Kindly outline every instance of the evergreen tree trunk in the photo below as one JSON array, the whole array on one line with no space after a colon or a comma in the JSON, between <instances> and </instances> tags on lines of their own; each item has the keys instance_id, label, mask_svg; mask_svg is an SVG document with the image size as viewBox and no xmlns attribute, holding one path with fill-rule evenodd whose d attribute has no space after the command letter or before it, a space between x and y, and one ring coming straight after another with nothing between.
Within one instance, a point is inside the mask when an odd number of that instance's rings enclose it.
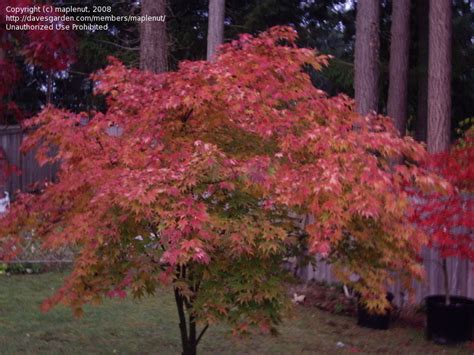
<instances>
[{"instance_id":1,"label":"evergreen tree trunk","mask_svg":"<svg viewBox=\"0 0 474 355\"><path fill-rule=\"evenodd\" d=\"M427 136L427 109L428 87L428 54L429 32L429 17L426 15L429 14L429 0L417 0L418 38L418 52L417 75L418 80L417 113L415 124L415 136L416 140L426 142Z\"/></svg>"},{"instance_id":2,"label":"evergreen tree trunk","mask_svg":"<svg viewBox=\"0 0 474 355\"><path fill-rule=\"evenodd\" d=\"M410 8L410 0L398 0L392 2L391 44L390 51L389 76L388 104L387 108L388 114L394 121L395 125L399 131L401 136L405 135L407 118L407 100L409 56Z\"/></svg>"},{"instance_id":3,"label":"evergreen tree trunk","mask_svg":"<svg viewBox=\"0 0 474 355\"><path fill-rule=\"evenodd\" d=\"M357 4L356 25L355 64L355 69L354 86L357 109L360 114L365 115L370 112L378 110L378 100L379 92L378 88L379 72L378 62L380 41L379 38L379 28L380 4L379 0L359 0Z\"/></svg>"},{"instance_id":4,"label":"evergreen tree trunk","mask_svg":"<svg viewBox=\"0 0 474 355\"><path fill-rule=\"evenodd\" d=\"M428 78L428 119L427 144L429 152L438 152L448 150L450 141L451 100L451 48L452 0L431 0L429 14L429 55Z\"/></svg>"},{"instance_id":5,"label":"evergreen tree trunk","mask_svg":"<svg viewBox=\"0 0 474 355\"><path fill-rule=\"evenodd\" d=\"M157 73L166 71L168 70L167 53L166 22L152 21L148 21L140 23L140 69ZM165 16L166 12L166 0L141 0L141 15L158 16Z\"/></svg>"},{"instance_id":6,"label":"evergreen tree trunk","mask_svg":"<svg viewBox=\"0 0 474 355\"><path fill-rule=\"evenodd\" d=\"M207 49L207 61L213 61L217 48L223 43L224 37L224 26L225 4L225 0L210 0L209 3L208 26Z\"/></svg>"}]
</instances>

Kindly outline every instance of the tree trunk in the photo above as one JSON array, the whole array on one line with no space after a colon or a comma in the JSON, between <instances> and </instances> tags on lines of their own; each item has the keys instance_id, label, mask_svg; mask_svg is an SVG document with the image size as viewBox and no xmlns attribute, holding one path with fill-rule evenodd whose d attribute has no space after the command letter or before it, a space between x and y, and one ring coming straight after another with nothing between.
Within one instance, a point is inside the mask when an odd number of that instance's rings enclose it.
<instances>
[{"instance_id":1,"label":"tree trunk","mask_svg":"<svg viewBox=\"0 0 474 355\"><path fill-rule=\"evenodd\" d=\"M448 150L450 141L451 100L451 39L452 9L451 0L431 0L429 12L429 55L428 78L428 119L427 144L429 152L438 152Z\"/></svg>"},{"instance_id":2,"label":"tree trunk","mask_svg":"<svg viewBox=\"0 0 474 355\"><path fill-rule=\"evenodd\" d=\"M410 9L410 0L398 0L392 2L391 44L390 51L389 76L388 104L387 108L388 114L394 121L395 125L399 131L401 136L405 136L407 117L407 100L408 78L409 55Z\"/></svg>"},{"instance_id":3,"label":"tree trunk","mask_svg":"<svg viewBox=\"0 0 474 355\"><path fill-rule=\"evenodd\" d=\"M215 61L215 54L217 50L218 46L222 44L224 39L224 24L225 4L225 0L210 0L209 3L208 26L207 49L207 60L211 61Z\"/></svg>"},{"instance_id":4,"label":"tree trunk","mask_svg":"<svg viewBox=\"0 0 474 355\"><path fill-rule=\"evenodd\" d=\"M418 80L417 115L415 123L415 136L416 140L426 142L427 136L427 109L428 87L428 54L429 32L429 17L426 15L429 14L429 0L418 0L417 3L418 37L418 53L417 74Z\"/></svg>"},{"instance_id":5,"label":"tree trunk","mask_svg":"<svg viewBox=\"0 0 474 355\"><path fill-rule=\"evenodd\" d=\"M179 325L181 337L182 347L182 353L183 355L187 355L189 347L188 342L188 336L185 311L184 302L184 301L178 289L174 288L175 301L176 303L179 319Z\"/></svg>"},{"instance_id":6,"label":"tree trunk","mask_svg":"<svg viewBox=\"0 0 474 355\"><path fill-rule=\"evenodd\" d=\"M378 88L379 72L378 62L380 41L379 38L379 28L380 4L379 0L359 0L357 4L356 25L355 65L355 71L354 86L357 109L360 114L365 115L370 112L378 110L378 96L379 92Z\"/></svg>"},{"instance_id":7,"label":"tree trunk","mask_svg":"<svg viewBox=\"0 0 474 355\"><path fill-rule=\"evenodd\" d=\"M189 355L196 355L197 353L197 343L196 326L196 322L194 317L191 313L189 316L189 340L188 338Z\"/></svg>"},{"instance_id":8,"label":"tree trunk","mask_svg":"<svg viewBox=\"0 0 474 355\"><path fill-rule=\"evenodd\" d=\"M442 261L442 266L444 279L445 297L445 303L448 307L450 304L450 296L449 277L447 263L447 262L446 258L443 258Z\"/></svg>"},{"instance_id":9,"label":"tree trunk","mask_svg":"<svg viewBox=\"0 0 474 355\"><path fill-rule=\"evenodd\" d=\"M192 302L191 304L181 295L180 291L176 288L174 288L175 303L176 303L179 319L179 325L181 337L182 347L182 355L197 355L197 348L200 341L208 329L208 325L202 328L199 335L197 333L197 325L195 317L192 312ZM186 313L188 313L188 317L186 317Z\"/></svg>"},{"instance_id":10,"label":"tree trunk","mask_svg":"<svg viewBox=\"0 0 474 355\"><path fill-rule=\"evenodd\" d=\"M140 69L157 73L167 71L168 67L167 58L166 21L145 21L140 24ZM166 0L141 0L141 15L158 16L165 16L166 12Z\"/></svg>"}]
</instances>

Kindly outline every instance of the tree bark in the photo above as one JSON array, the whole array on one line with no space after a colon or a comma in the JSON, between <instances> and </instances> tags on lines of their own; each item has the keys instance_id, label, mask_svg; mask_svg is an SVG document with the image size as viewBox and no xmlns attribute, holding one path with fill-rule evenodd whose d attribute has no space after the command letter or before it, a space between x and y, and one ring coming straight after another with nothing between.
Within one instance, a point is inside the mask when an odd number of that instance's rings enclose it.
<instances>
[{"instance_id":1,"label":"tree bark","mask_svg":"<svg viewBox=\"0 0 474 355\"><path fill-rule=\"evenodd\" d=\"M427 144L429 152L438 152L448 150L450 141L451 100L451 45L452 9L451 0L431 0L429 14L429 54L428 77L428 119Z\"/></svg>"},{"instance_id":2,"label":"tree bark","mask_svg":"<svg viewBox=\"0 0 474 355\"><path fill-rule=\"evenodd\" d=\"M417 0L418 40L418 51L417 74L418 81L417 108L417 115L415 123L415 136L416 140L426 142L427 136L427 109L428 87L428 54L429 32L429 17L426 15L429 14L429 0Z\"/></svg>"},{"instance_id":3,"label":"tree bark","mask_svg":"<svg viewBox=\"0 0 474 355\"><path fill-rule=\"evenodd\" d=\"M390 51L388 103L387 110L388 116L394 120L395 125L399 131L401 136L405 136L407 117L407 100L408 78L409 55L410 9L410 0L398 0L392 2L391 44Z\"/></svg>"},{"instance_id":4,"label":"tree bark","mask_svg":"<svg viewBox=\"0 0 474 355\"><path fill-rule=\"evenodd\" d=\"M166 71L168 70L167 51L166 22L164 21L148 21L140 23L140 69L157 73ZM166 16L166 0L141 0L141 15L158 16Z\"/></svg>"},{"instance_id":5,"label":"tree bark","mask_svg":"<svg viewBox=\"0 0 474 355\"><path fill-rule=\"evenodd\" d=\"M449 277L447 264L447 260L448 259L444 258L442 260L442 266L444 279L445 297L445 303L448 307L450 304L450 294Z\"/></svg>"},{"instance_id":6,"label":"tree bark","mask_svg":"<svg viewBox=\"0 0 474 355\"><path fill-rule=\"evenodd\" d=\"M182 353L183 355L187 355L189 350L188 337L186 318L185 312L184 301L178 289L174 288L175 301L176 303L179 319L179 324L182 346Z\"/></svg>"},{"instance_id":7,"label":"tree bark","mask_svg":"<svg viewBox=\"0 0 474 355\"><path fill-rule=\"evenodd\" d=\"M379 92L378 88L379 72L378 60L380 43L379 36L380 0L359 0L357 4L356 25L355 64L355 72L354 85L357 111L364 116L369 112L378 110L378 100Z\"/></svg>"},{"instance_id":8,"label":"tree bark","mask_svg":"<svg viewBox=\"0 0 474 355\"><path fill-rule=\"evenodd\" d=\"M207 49L207 61L214 61L216 52L218 47L223 43L224 37L224 26L225 4L225 0L210 0L209 3L208 26Z\"/></svg>"},{"instance_id":9,"label":"tree bark","mask_svg":"<svg viewBox=\"0 0 474 355\"><path fill-rule=\"evenodd\" d=\"M197 347L201 339L207 330L208 326L207 324L201 331L199 335L197 333L197 324L196 319L192 311L192 304L187 304L185 297L181 295L180 291L176 288L174 288L175 303L176 303L179 319L179 325L181 338L182 348L182 355L197 355ZM186 317L186 313L188 313L188 317Z\"/></svg>"}]
</instances>

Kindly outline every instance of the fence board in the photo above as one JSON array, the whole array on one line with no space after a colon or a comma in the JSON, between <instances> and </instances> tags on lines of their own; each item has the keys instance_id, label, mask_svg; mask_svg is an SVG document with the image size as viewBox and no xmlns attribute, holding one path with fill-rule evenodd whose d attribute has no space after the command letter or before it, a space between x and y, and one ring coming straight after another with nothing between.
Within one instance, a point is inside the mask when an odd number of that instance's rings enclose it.
<instances>
[{"instance_id":1,"label":"fence board","mask_svg":"<svg viewBox=\"0 0 474 355\"><path fill-rule=\"evenodd\" d=\"M0 146L4 150L9 163L16 166L21 172L21 174L11 174L8 178L5 186L0 186L0 195L3 195L2 190L10 192L10 196L14 198L14 193L18 190L27 191L32 184L37 182L52 181L58 170L58 164L39 166L35 157L36 153L35 149L23 155L20 151L21 144L25 136L25 134L19 126L0 126Z\"/></svg>"}]
</instances>

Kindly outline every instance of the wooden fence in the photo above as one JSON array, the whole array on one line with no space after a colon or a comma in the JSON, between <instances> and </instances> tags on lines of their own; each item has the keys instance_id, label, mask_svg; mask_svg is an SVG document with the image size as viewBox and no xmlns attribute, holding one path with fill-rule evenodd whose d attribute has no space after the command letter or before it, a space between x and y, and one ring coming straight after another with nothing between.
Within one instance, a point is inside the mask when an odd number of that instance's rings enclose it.
<instances>
[{"instance_id":1,"label":"wooden fence","mask_svg":"<svg viewBox=\"0 0 474 355\"><path fill-rule=\"evenodd\" d=\"M40 167L35 157L36 151L31 151L25 154L20 153L20 147L25 134L19 126L0 126L0 147L4 150L8 163L14 165L22 173L18 174L11 174L7 179L5 186L0 186L0 197L3 197L3 190L8 191L13 199L14 193L18 190L26 191L33 183L38 182L50 181L55 175L58 169L58 165L56 164Z\"/></svg>"},{"instance_id":2,"label":"wooden fence","mask_svg":"<svg viewBox=\"0 0 474 355\"><path fill-rule=\"evenodd\" d=\"M422 255L425 272L425 278L423 282L413 280L414 298L415 303L421 303L426 296L445 293L444 278L444 274L441 265L442 260L436 250L432 248L425 247L422 251ZM474 263L467 260L462 260L451 256L447 261L450 289L450 294L465 297L474 298ZM295 260L290 261L288 267L296 273L298 277L306 282L311 281L334 283L339 281L332 271L331 265L316 257L315 263L296 268L299 263ZM397 282L389 287L389 291L395 295L394 303L400 306L408 301L406 290L404 290L400 282ZM307 215L304 217L294 215L296 223L302 228L309 223L313 223L313 217ZM472 195L465 195L466 199L474 198Z\"/></svg>"},{"instance_id":3,"label":"wooden fence","mask_svg":"<svg viewBox=\"0 0 474 355\"><path fill-rule=\"evenodd\" d=\"M415 292L414 303L421 303L426 296L437 294L444 294L444 278L441 266L441 260L434 249L425 248L423 252L424 264L426 276L424 282L413 281L413 285ZM448 258L448 269L450 284L450 291L451 295L457 295L474 298L474 264L464 260L460 260L456 258ZM298 270L298 276L306 281L323 281L331 283L338 282L332 271L332 266L322 261L316 261L315 266L308 265ZM406 301L406 293L399 282L388 289L395 295L395 304L400 305Z\"/></svg>"}]
</instances>

